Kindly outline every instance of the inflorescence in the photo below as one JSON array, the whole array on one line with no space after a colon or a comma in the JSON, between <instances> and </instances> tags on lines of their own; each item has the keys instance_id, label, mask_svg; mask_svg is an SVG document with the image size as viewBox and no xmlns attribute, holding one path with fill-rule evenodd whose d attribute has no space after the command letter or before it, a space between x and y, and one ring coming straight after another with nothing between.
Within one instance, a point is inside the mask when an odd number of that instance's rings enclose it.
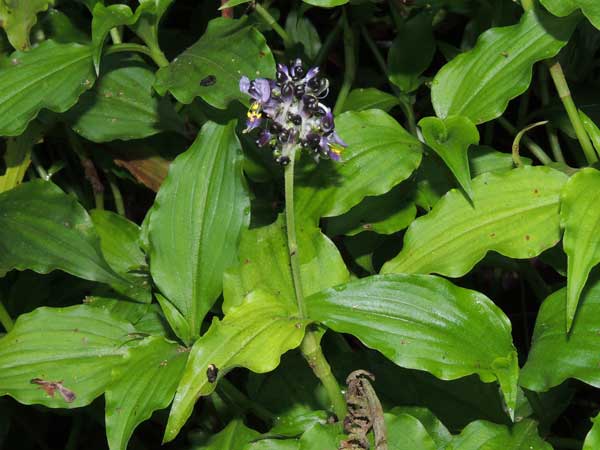
<instances>
[{"instance_id":1,"label":"inflorescence","mask_svg":"<svg viewBox=\"0 0 600 450\"><path fill-rule=\"evenodd\" d=\"M306 72L300 59L295 59L289 66L278 64L275 80L260 78L252 80L245 76L240 79L240 90L250 96L252 100L247 116L245 133L257 128L260 130L257 141L259 147L271 146L276 161L285 166L290 162L291 152L299 146L304 149L310 149L317 161L321 158L328 158L339 161L341 153L346 145L335 131L332 110L321 102L329 93L329 80L319 75L317 66Z\"/></svg>"}]
</instances>

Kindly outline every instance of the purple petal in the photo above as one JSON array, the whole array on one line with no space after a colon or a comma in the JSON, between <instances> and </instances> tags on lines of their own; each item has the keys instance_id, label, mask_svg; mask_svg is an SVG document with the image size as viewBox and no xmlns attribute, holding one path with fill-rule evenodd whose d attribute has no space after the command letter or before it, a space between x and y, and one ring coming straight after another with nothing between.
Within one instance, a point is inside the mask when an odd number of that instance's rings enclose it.
<instances>
[{"instance_id":1,"label":"purple petal","mask_svg":"<svg viewBox=\"0 0 600 450\"><path fill-rule=\"evenodd\" d=\"M270 80L262 78L254 80L254 90L257 95L256 100L262 103L266 103L270 99L271 93L271 87Z\"/></svg>"},{"instance_id":2,"label":"purple petal","mask_svg":"<svg viewBox=\"0 0 600 450\"><path fill-rule=\"evenodd\" d=\"M345 148L347 145L343 139L334 131L329 137L330 142L334 142L333 143Z\"/></svg>"},{"instance_id":3,"label":"purple petal","mask_svg":"<svg viewBox=\"0 0 600 450\"><path fill-rule=\"evenodd\" d=\"M247 133L260 126L262 122L262 118L248 118L246 121L246 129L242 132Z\"/></svg>"},{"instance_id":4,"label":"purple petal","mask_svg":"<svg viewBox=\"0 0 600 450\"><path fill-rule=\"evenodd\" d=\"M319 72L319 68L317 67L313 67L312 69L311 67L305 77L305 81L307 82L309 81L316 76Z\"/></svg>"},{"instance_id":5,"label":"purple petal","mask_svg":"<svg viewBox=\"0 0 600 450\"><path fill-rule=\"evenodd\" d=\"M258 138L257 143L259 147L263 147L269 143L272 137L271 133L267 130L265 128L260 134Z\"/></svg>"},{"instance_id":6,"label":"purple petal","mask_svg":"<svg viewBox=\"0 0 600 450\"><path fill-rule=\"evenodd\" d=\"M248 93L250 86L250 81L248 77L244 76L243 75L240 79L239 84L239 88L242 93L248 94Z\"/></svg>"}]
</instances>

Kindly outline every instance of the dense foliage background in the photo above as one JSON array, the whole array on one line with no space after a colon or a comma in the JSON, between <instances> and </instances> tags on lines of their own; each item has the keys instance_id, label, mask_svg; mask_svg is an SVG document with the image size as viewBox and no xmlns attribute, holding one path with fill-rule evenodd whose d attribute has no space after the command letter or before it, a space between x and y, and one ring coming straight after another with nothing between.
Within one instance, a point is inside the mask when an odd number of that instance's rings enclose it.
<instances>
[{"instance_id":1,"label":"dense foliage background","mask_svg":"<svg viewBox=\"0 0 600 450\"><path fill-rule=\"evenodd\" d=\"M8 449L141 449L228 450L344 449L437 450L600 449L600 339L600 214L599 3L595 0L417 0L200 1L0 0L0 324L0 447ZM264 102L240 80L271 79ZM250 130L256 124L270 132Z\"/></svg>"}]
</instances>

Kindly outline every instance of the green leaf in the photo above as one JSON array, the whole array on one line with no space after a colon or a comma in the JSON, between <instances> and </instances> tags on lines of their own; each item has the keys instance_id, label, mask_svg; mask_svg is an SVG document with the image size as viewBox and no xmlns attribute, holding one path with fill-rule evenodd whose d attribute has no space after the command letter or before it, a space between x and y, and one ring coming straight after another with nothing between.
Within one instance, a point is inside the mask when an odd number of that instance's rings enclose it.
<instances>
[{"instance_id":1,"label":"green leaf","mask_svg":"<svg viewBox=\"0 0 600 450\"><path fill-rule=\"evenodd\" d=\"M295 439L282 440L280 439L267 439L263 440L260 440L252 443L243 448L243 450L299 450L299 441Z\"/></svg>"},{"instance_id":2,"label":"green leaf","mask_svg":"<svg viewBox=\"0 0 600 450\"><path fill-rule=\"evenodd\" d=\"M317 423L307 430L301 437L299 441L299 450L334 449L338 447L340 439L338 437L341 433L341 427L337 424L328 424L328 425Z\"/></svg>"},{"instance_id":3,"label":"green leaf","mask_svg":"<svg viewBox=\"0 0 600 450\"><path fill-rule=\"evenodd\" d=\"M24 404L40 404L54 408L73 408L87 405L104 392L112 381L111 370L123 363L123 357L127 349L123 344L130 339L129 334L135 331L132 325L115 317L100 309L82 305L65 308L39 308L28 314L21 315L17 320L14 327L7 335L0 339L0 395L9 395ZM75 398L63 397L58 388L52 393L51 386L46 386L32 382L35 378L38 383L49 382L59 383L74 394Z\"/></svg>"},{"instance_id":4,"label":"green leaf","mask_svg":"<svg viewBox=\"0 0 600 450\"><path fill-rule=\"evenodd\" d=\"M197 336L203 318L221 293L223 271L235 261L239 237L242 230L248 226L250 204L242 172L242 155L240 143L235 133L235 120L224 126L209 122L204 125L196 140L187 151L177 157L171 165L168 176L158 192L150 218L149 228L151 273L158 288L186 319L192 334Z\"/></svg>"},{"instance_id":5,"label":"green leaf","mask_svg":"<svg viewBox=\"0 0 600 450\"><path fill-rule=\"evenodd\" d=\"M571 327L577 308L580 296L592 268L600 262L600 211L597 206L600 195L600 171L590 168L585 168L573 175L566 184L561 195L561 224L564 229L563 247L568 259L566 325L568 331Z\"/></svg>"},{"instance_id":6,"label":"green leaf","mask_svg":"<svg viewBox=\"0 0 600 450\"><path fill-rule=\"evenodd\" d=\"M288 306L261 292L250 293L242 305L230 309L222 321L215 318L209 330L193 346L183 375L175 397L164 438L165 443L175 438L179 431L191 414L194 404L199 397L208 395L214 391L216 383L209 382L206 374L208 366L212 363L218 370L218 379L235 367L244 367L254 372L261 373L269 372L277 367L283 353L298 346L303 338L306 321L292 316Z\"/></svg>"},{"instance_id":7,"label":"green leaf","mask_svg":"<svg viewBox=\"0 0 600 450\"><path fill-rule=\"evenodd\" d=\"M600 448L600 414L594 418L590 420L592 420L593 425L586 437L583 448L582 450L594 450Z\"/></svg>"},{"instance_id":8,"label":"green leaf","mask_svg":"<svg viewBox=\"0 0 600 450\"><path fill-rule=\"evenodd\" d=\"M388 434L387 439L389 450L437 450L436 444L422 423L416 418L407 414L402 413L397 415L386 414L385 417Z\"/></svg>"},{"instance_id":9,"label":"green leaf","mask_svg":"<svg viewBox=\"0 0 600 450\"><path fill-rule=\"evenodd\" d=\"M469 117L474 123L478 124L494 119L503 113L509 101L523 93L529 86L532 74L532 67L535 62L552 57L566 44L576 24L574 19L556 19L539 9L525 13L518 24L512 26L490 29L481 35L475 48L454 58L439 71L432 83L432 101L437 117L444 118L454 114Z\"/></svg>"},{"instance_id":10,"label":"green leaf","mask_svg":"<svg viewBox=\"0 0 600 450\"><path fill-rule=\"evenodd\" d=\"M500 425L485 421L479 421L473 422L463 429L460 435L455 437L448 450L532 450L552 450L552 446L541 439L538 434L537 429L537 423L529 419L525 419L515 425L510 429L506 426Z\"/></svg>"},{"instance_id":11,"label":"green leaf","mask_svg":"<svg viewBox=\"0 0 600 450\"><path fill-rule=\"evenodd\" d=\"M132 24L128 25L144 42L150 49L152 53L162 55L159 44L158 36L159 32L158 28L161 20L174 0L139 0L139 5L135 13L137 20Z\"/></svg>"},{"instance_id":12,"label":"green leaf","mask_svg":"<svg viewBox=\"0 0 600 450\"><path fill-rule=\"evenodd\" d=\"M129 6L117 4L106 7L101 3L94 5L92 23L92 37L93 61L97 76L100 72L100 62L104 43L111 29L121 25L130 24L137 20Z\"/></svg>"},{"instance_id":13,"label":"green leaf","mask_svg":"<svg viewBox=\"0 0 600 450\"><path fill-rule=\"evenodd\" d=\"M414 193L405 184L400 184L387 193L377 197L367 197L360 203L343 215L334 217L327 221L327 233L333 236L343 234L352 236L365 231L371 231L381 234L392 234L409 226L416 216L416 207L414 203Z\"/></svg>"},{"instance_id":14,"label":"green leaf","mask_svg":"<svg viewBox=\"0 0 600 450\"><path fill-rule=\"evenodd\" d=\"M243 422L239 419L234 419L225 428L218 433L212 436L206 444L199 447L194 447L194 450L239 450L243 449L245 445L249 443L260 435L259 433L245 426Z\"/></svg>"},{"instance_id":15,"label":"green leaf","mask_svg":"<svg viewBox=\"0 0 600 450\"><path fill-rule=\"evenodd\" d=\"M248 293L258 289L267 291L281 302L292 308L296 308L296 297L290 267L290 263L284 217L280 215L276 222L267 226L243 231L239 249L239 265L227 271L224 278L224 299L223 310L227 313L230 308L240 304ZM349 280L349 273L339 252L334 244L315 226L305 225L297 228L298 252L303 292L308 295Z\"/></svg>"},{"instance_id":16,"label":"green leaf","mask_svg":"<svg viewBox=\"0 0 600 450\"><path fill-rule=\"evenodd\" d=\"M187 357L187 353L184 348L161 337L152 336L145 339L135 346L130 348L125 356L125 363L113 370L113 376L116 381L106 390L106 425L108 442L111 450L126 450L128 441L137 425L149 418L154 411L166 408L171 403L178 383L184 368Z\"/></svg>"},{"instance_id":17,"label":"green leaf","mask_svg":"<svg viewBox=\"0 0 600 450\"><path fill-rule=\"evenodd\" d=\"M588 287L583 291L579 304L578 313L575 317L571 330L567 335L565 324L567 287L552 294L543 302L537 318L531 346L527 361L521 372L520 384L527 389L535 391L545 391L560 384L568 378L575 378L596 387L600 387L600 369L597 356L600 352L600 337L598 333L598 322L597 318L600 313L600 281L596 272L588 283Z\"/></svg>"},{"instance_id":18,"label":"green leaf","mask_svg":"<svg viewBox=\"0 0 600 450\"><path fill-rule=\"evenodd\" d=\"M304 54L311 61L315 59L321 47L321 42L320 37L315 27L309 19L302 14L301 10L297 9L292 9L287 16L285 24L285 29L293 43L299 44L303 48Z\"/></svg>"},{"instance_id":19,"label":"green leaf","mask_svg":"<svg viewBox=\"0 0 600 450\"><path fill-rule=\"evenodd\" d=\"M176 336L182 340L186 345L190 345L193 341L192 337L192 333L189 327L189 324L186 319L173 304L159 293L155 293L155 296L166 319Z\"/></svg>"},{"instance_id":20,"label":"green leaf","mask_svg":"<svg viewBox=\"0 0 600 450\"><path fill-rule=\"evenodd\" d=\"M21 185L0 195L0 273L0 277L13 269L24 270L28 269L44 274L57 269L85 279L110 284L121 291L126 291L131 288L128 280L120 276L112 270L103 257L98 237L95 232L93 224L85 209L72 197L64 193L51 182L36 180Z\"/></svg>"},{"instance_id":21,"label":"green leaf","mask_svg":"<svg viewBox=\"0 0 600 450\"><path fill-rule=\"evenodd\" d=\"M268 435L273 436L283 436L292 437L301 435L306 430L317 424L326 424L329 416L327 412L322 410L318 411L306 410L308 411L299 411L295 413L287 414L282 416L278 414L274 427L269 431Z\"/></svg>"},{"instance_id":22,"label":"green leaf","mask_svg":"<svg viewBox=\"0 0 600 450\"><path fill-rule=\"evenodd\" d=\"M417 89L423 81L421 75L430 65L436 50L436 45L433 33L431 12L427 11L417 15L404 23L404 26L400 29L393 42L388 54L388 72L390 81L404 92L408 93Z\"/></svg>"},{"instance_id":23,"label":"green leaf","mask_svg":"<svg viewBox=\"0 0 600 450\"><path fill-rule=\"evenodd\" d=\"M581 9L584 14L596 28L600 29L600 4L594 0L540 0L541 4L553 14L562 17L568 16L578 9Z\"/></svg>"},{"instance_id":24,"label":"green leaf","mask_svg":"<svg viewBox=\"0 0 600 450\"><path fill-rule=\"evenodd\" d=\"M392 117L380 110L368 110L360 112L348 112L341 115L336 119L336 130L348 145L343 153L341 162L323 161L315 166L306 167L296 180L296 213L316 223L319 218L341 215L356 205L365 197L384 194L409 176L418 167L421 160L421 143L401 127ZM385 161L393 161L393 164L387 164L384 171Z\"/></svg>"},{"instance_id":25,"label":"green leaf","mask_svg":"<svg viewBox=\"0 0 600 450\"><path fill-rule=\"evenodd\" d=\"M579 114L582 122L587 133L591 140L596 151L596 153L600 154L600 129L590 117L583 112L584 111L579 110Z\"/></svg>"},{"instance_id":26,"label":"green leaf","mask_svg":"<svg viewBox=\"0 0 600 450\"><path fill-rule=\"evenodd\" d=\"M100 244L103 256L110 266L132 284L137 286L139 292L135 297L150 304L151 298L151 282L146 273L148 269L145 256L138 244L140 229L137 225L124 217L112 212L103 210L93 210L90 214L95 229L100 239Z\"/></svg>"},{"instance_id":27,"label":"green leaf","mask_svg":"<svg viewBox=\"0 0 600 450\"><path fill-rule=\"evenodd\" d=\"M397 416L402 414L411 416L419 421L423 425L427 432L434 442L437 449L440 450L445 450L448 443L452 440L452 436L444 424L430 411L426 408L420 407L395 407L389 413Z\"/></svg>"},{"instance_id":28,"label":"green leaf","mask_svg":"<svg viewBox=\"0 0 600 450\"><path fill-rule=\"evenodd\" d=\"M480 137L476 126L467 117L459 116L452 116L442 120L434 117L429 117L423 118L419 123L426 144L434 150L442 159L454 175L460 185L470 198L474 197L471 185L471 178L468 155L469 146L478 144Z\"/></svg>"},{"instance_id":29,"label":"green leaf","mask_svg":"<svg viewBox=\"0 0 600 450\"><path fill-rule=\"evenodd\" d=\"M511 258L530 258L557 244L560 238L559 201L560 192L567 179L565 174L549 168L527 166L506 172L486 173L472 180L473 195L471 204L462 193L454 189L449 192L434 207L431 212L413 222L405 235L403 249L398 255L383 266L382 273L435 273L452 277L459 277L467 273L491 250Z\"/></svg>"},{"instance_id":30,"label":"green leaf","mask_svg":"<svg viewBox=\"0 0 600 450\"><path fill-rule=\"evenodd\" d=\"M37 21L37 13L47 10L49 6L54 5L54 0L0 0L0 26L4 29L11 44L15 49L22 50L27 50L30 46L30 41L29 37L30 31Z\"/></svg>"},{"instance_id":31,"label":"green leaf","mask_svg":"<svg viewBox=\"0 0 600 450\"><path fill-rule=\"evenodd\" d=\"M252 0L229 0L218 9L221 10L222 10L226 8L231 8L238 5L250 2Z\"/></svg>"},{"instance_id":32,"label":"green leaf","mask_svg":"<svg viewBox=\"0 0 600 450\"><path fill-rule=\"evenodd\" d=\"M191 103L195 97L199 96L208 103L216 108L225 109L232 100L239 100L247 104L248 96L240 92L239 85L240 78L245 75L252 79L261 77L273 79L275 62L272 54L262 34L252 27L248 26L245 19L235 20L224 18L210 20L207 30L200 40L182 53L166 67L160 69L157 73L155 88L162 96L168 91L172 93L178 101L187 104ZM203 86L200 82L210 76L215 77L215 83L209 86Z\"/></svg>"},{"instance_id":33,"label":"green leaf","mask_svg":"<svg viewBox=\"0 0 600 450\"><path fill-rule=\"evenodd\" d=\"M361 279L320 292L307 298L306 303L309 317L340 333L349 333L360 339L367 347L376 349L395 363L403 367L428 371L440 379L451 380L477 373L483 382L499 381L508 408L512 417L516 404L518 369L517 354L512 342L510 321L494 303L482 294L455 286L446 280L435 276L419 275L380 275Z\"/></svg>"},{"instance_id":34,"label":"green leaf","mask_svg":"<svg viewBox=\"0 0 600 450\"><path fill-rule=\"evenodd\" d=\"M338 6L343 5L349 2L349 0L302 0L306 3L315 6L326 8L332 8Z\"/></svg>"},{"instance_id":35,"label":"green leaf","mask_svg":"<svg viewBox=\"0 0 600 450\"><path fill-rule=\"evenodd\" d=\"M10 56L11 66L0 71L0 136L13 136L21 134L30 122L44 108L56 112L64 112L76 103L79 96L93 85L95 78L90 47L77 44L58 44L52 41L46 41L28 52L17 51Z\"/></svg>"},{"instance_id":36,"label":"green leaf","mask_svg":"<svg viewBox=\"0 0 600 450\"><path fill-rule=\"evenodd\" d=\"M374 88L359 88L351 91L345 101L341 112L352 111L361 111L371 109L380 109L386 112L388 112L394 107L400 104L398 98L390 94Z\"/></svg>"},{"instance_id":37,"label":"green leaf","mask_svg":"<svg viewBox=\"0 0 600 450\"><path fill-rule=\"evenodd\" d=\"M78 104L67 113L67 119L73 130L85 138L94 142L105 142L117 139L126 140L139 139L151 136L163 131L183 131L183 123L167 98L160 98L153 94L154 70L137 57L121 54L107 56L103 66L103 73L93 90L89 91L82 95Z\"/></svg>"},{"instance_id":38,"label":"green leaf","mask_svg":"<svg viewBox=\"0 0 600 450\"><path fill-rule=\"evenodd\" d=\"M4 174L0 176L0 193L7 191L21 183L31 162L31 153L34 146L40 139L48 127L37 121L32 121L22 135L6 139L6 148L3 159L5 166Z\"/></svg>"}]
</instances>

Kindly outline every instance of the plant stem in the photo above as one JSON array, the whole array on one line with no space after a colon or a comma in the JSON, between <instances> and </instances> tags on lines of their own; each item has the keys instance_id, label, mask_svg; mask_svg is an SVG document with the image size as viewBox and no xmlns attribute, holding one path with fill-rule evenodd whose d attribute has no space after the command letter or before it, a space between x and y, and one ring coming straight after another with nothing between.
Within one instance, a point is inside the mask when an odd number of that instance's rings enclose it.
<instances>
[{"instance_id":1,"label":"plant stem","mask_svg":"<svg viewBox=\"0 0 600 450\"><path fill-rule=\"evenodd\" d=\"M14 325L14 323L3 303L1 297L0 299L0 322L8 333L12 329Z\"/></svg>"},{"instance_id":2,"label":"plant stem","mask_svg":"<svg viewBox=\"0 0 600 450\"><path fill-rule=\"evenodd\" d=\"M226 378L222 378L219 383L218 388L224 396L228 398L231 402L245 410L250 411L265 423L270 424L274 418L272 413L259 404L251 400L227 379Z\"/></svg>"},{"instance_id":3,"label":"plant stem","mask_svg":"<svg viewBox=\"0 0 600 450\"><path fill-rule=\"evenodd\" d=\"M344 21L342 16L341 16L333 29L328 34L315 59L315 66L321 66L334 43L335 43L343 27Z\"/></svg>"},{"instance_id":4,"label":"plant stem","mask_svg":"<svg viewBox=\"0 0 600 450\"><path fill-rule=\"evenodd\" d=\"M545 153L541 147L529 138L527 136L523 136L522 141L528 148L536 157L542 164L547 165L553 162L551 158ZM503 117L499 117L498 122L504 129L514 136L518 134L517 130L508 120Z\"/></svg>"},{"instance_id":5,"label":"plant stem","mask_svg":"<svg viewBox=\"0 0 600 450\"><path fill-rule=\"evenodd\" d=\"M125 217L126 213L122 196L118 185L115 176L111 173L107 172L106 174L111 190L114 200L116 209L118 214Z\"/></svg>"},{"instance_id":6,"label":"plant stem","mask_svg":"<svg viewBox=\"0 0 600 450\"><path fill-rule=\"evenodd\" d=\"M343 27L344 31L343 35L345 68L343 83L340 89L335 106L333 111L334 115L339 114L342 110L346 99L349 93L355 78L356 72L356 64L355 41L356 35L355 31L351 29L346 16L346 12L344 9L343 14Z\"/></svg>"},{"instance_id":7,"label":"plant stem","mask_svg":"<svg viewBox=\"0 0 600 450\"><path fill-rule=\"evenodd\" d=\"M556 130L552 125L548 124L546 127L546 133L551 147L554 160L558 162L565 163L565 160ZM543 106L547 106L550 102L548 82L548 72L540 65L539 75L540 87L540 97Z\"/></svg>"},{"instance_id":8,"label":"plant stem","mask_svg":"<svg viewBox=\"0 0 600 450\"><path fill-rule=\"evenodd\" d=\"M108 55L116 53L127 52L134 52L138 53L143 54L151 58L158 67L164 67L170 64L169 63L164 54L160 49L156 48L150 48L144 45L133 43L122 43L120 44L115 44L109 47L105 50L105 54Z\"/></svg>"},{"instance_id":9,"label":"plant stem","mask_svg":"<svg viewBox=\"0 0 600 450\"><path fill-rule=\"evenodd\" d=\"M586 158L588 163L590 164L599 161L590 139L583 125L577 108L574 102L560 63L557 61L547 61L550 73L560 98L564 106Z\"/></svg>"},{"instance_id":10,"label":"plant stem","mask_svg":"<svg viewBox=\"0 0 600 450\"><path fill-rule=\"evenodd\" d=\"M48 181L50 177L37 157L37 156L33 150L32 149L31 156L31 160L35 169L41 179Z\"/></svg>"},{"instance_id":11,"label":"plant stem","mask_svg":"<svg viewBox=\"0 0 600 450\"><path fill-rule=\"evenodd\" d=\"M110 30L110 34L113 44L121 44L122 42L121 33L120 35L119 29L115 27Z\"/></svg>"},{"instance_id":12,"label":"plant stem","mask_svg":"<svg viewBox=\"0 0 600 450\"><path fill-rule=\"evenodd\" d=\"M306 319L307 315L303 292L297 242L294 207L294 172L296 151L294 147L289 155L291 161L285 168L284 176L285 196L285 207L286 229L292 277L299 314L302 319ZM301 352L316 376L321 382L325 388L335 413L341 420L346 414L346 404L341 390L321 349L318 334L313 330L307 328L305 336L300 346Z\"/></svg>"},{"instance_id":13,"label":"plant stem","mask_svg":"<svg viewBox=\"0 0 600 450\"><path fill-rule=\"evenodd\" d=\"M263 6L256 2L255 6L255 10L272 29L280 36L283 41L285 47L287 48L291 47L293 43L290 38L286 31L280 26L272 15Z\"/></svg>"}]
</instances>

